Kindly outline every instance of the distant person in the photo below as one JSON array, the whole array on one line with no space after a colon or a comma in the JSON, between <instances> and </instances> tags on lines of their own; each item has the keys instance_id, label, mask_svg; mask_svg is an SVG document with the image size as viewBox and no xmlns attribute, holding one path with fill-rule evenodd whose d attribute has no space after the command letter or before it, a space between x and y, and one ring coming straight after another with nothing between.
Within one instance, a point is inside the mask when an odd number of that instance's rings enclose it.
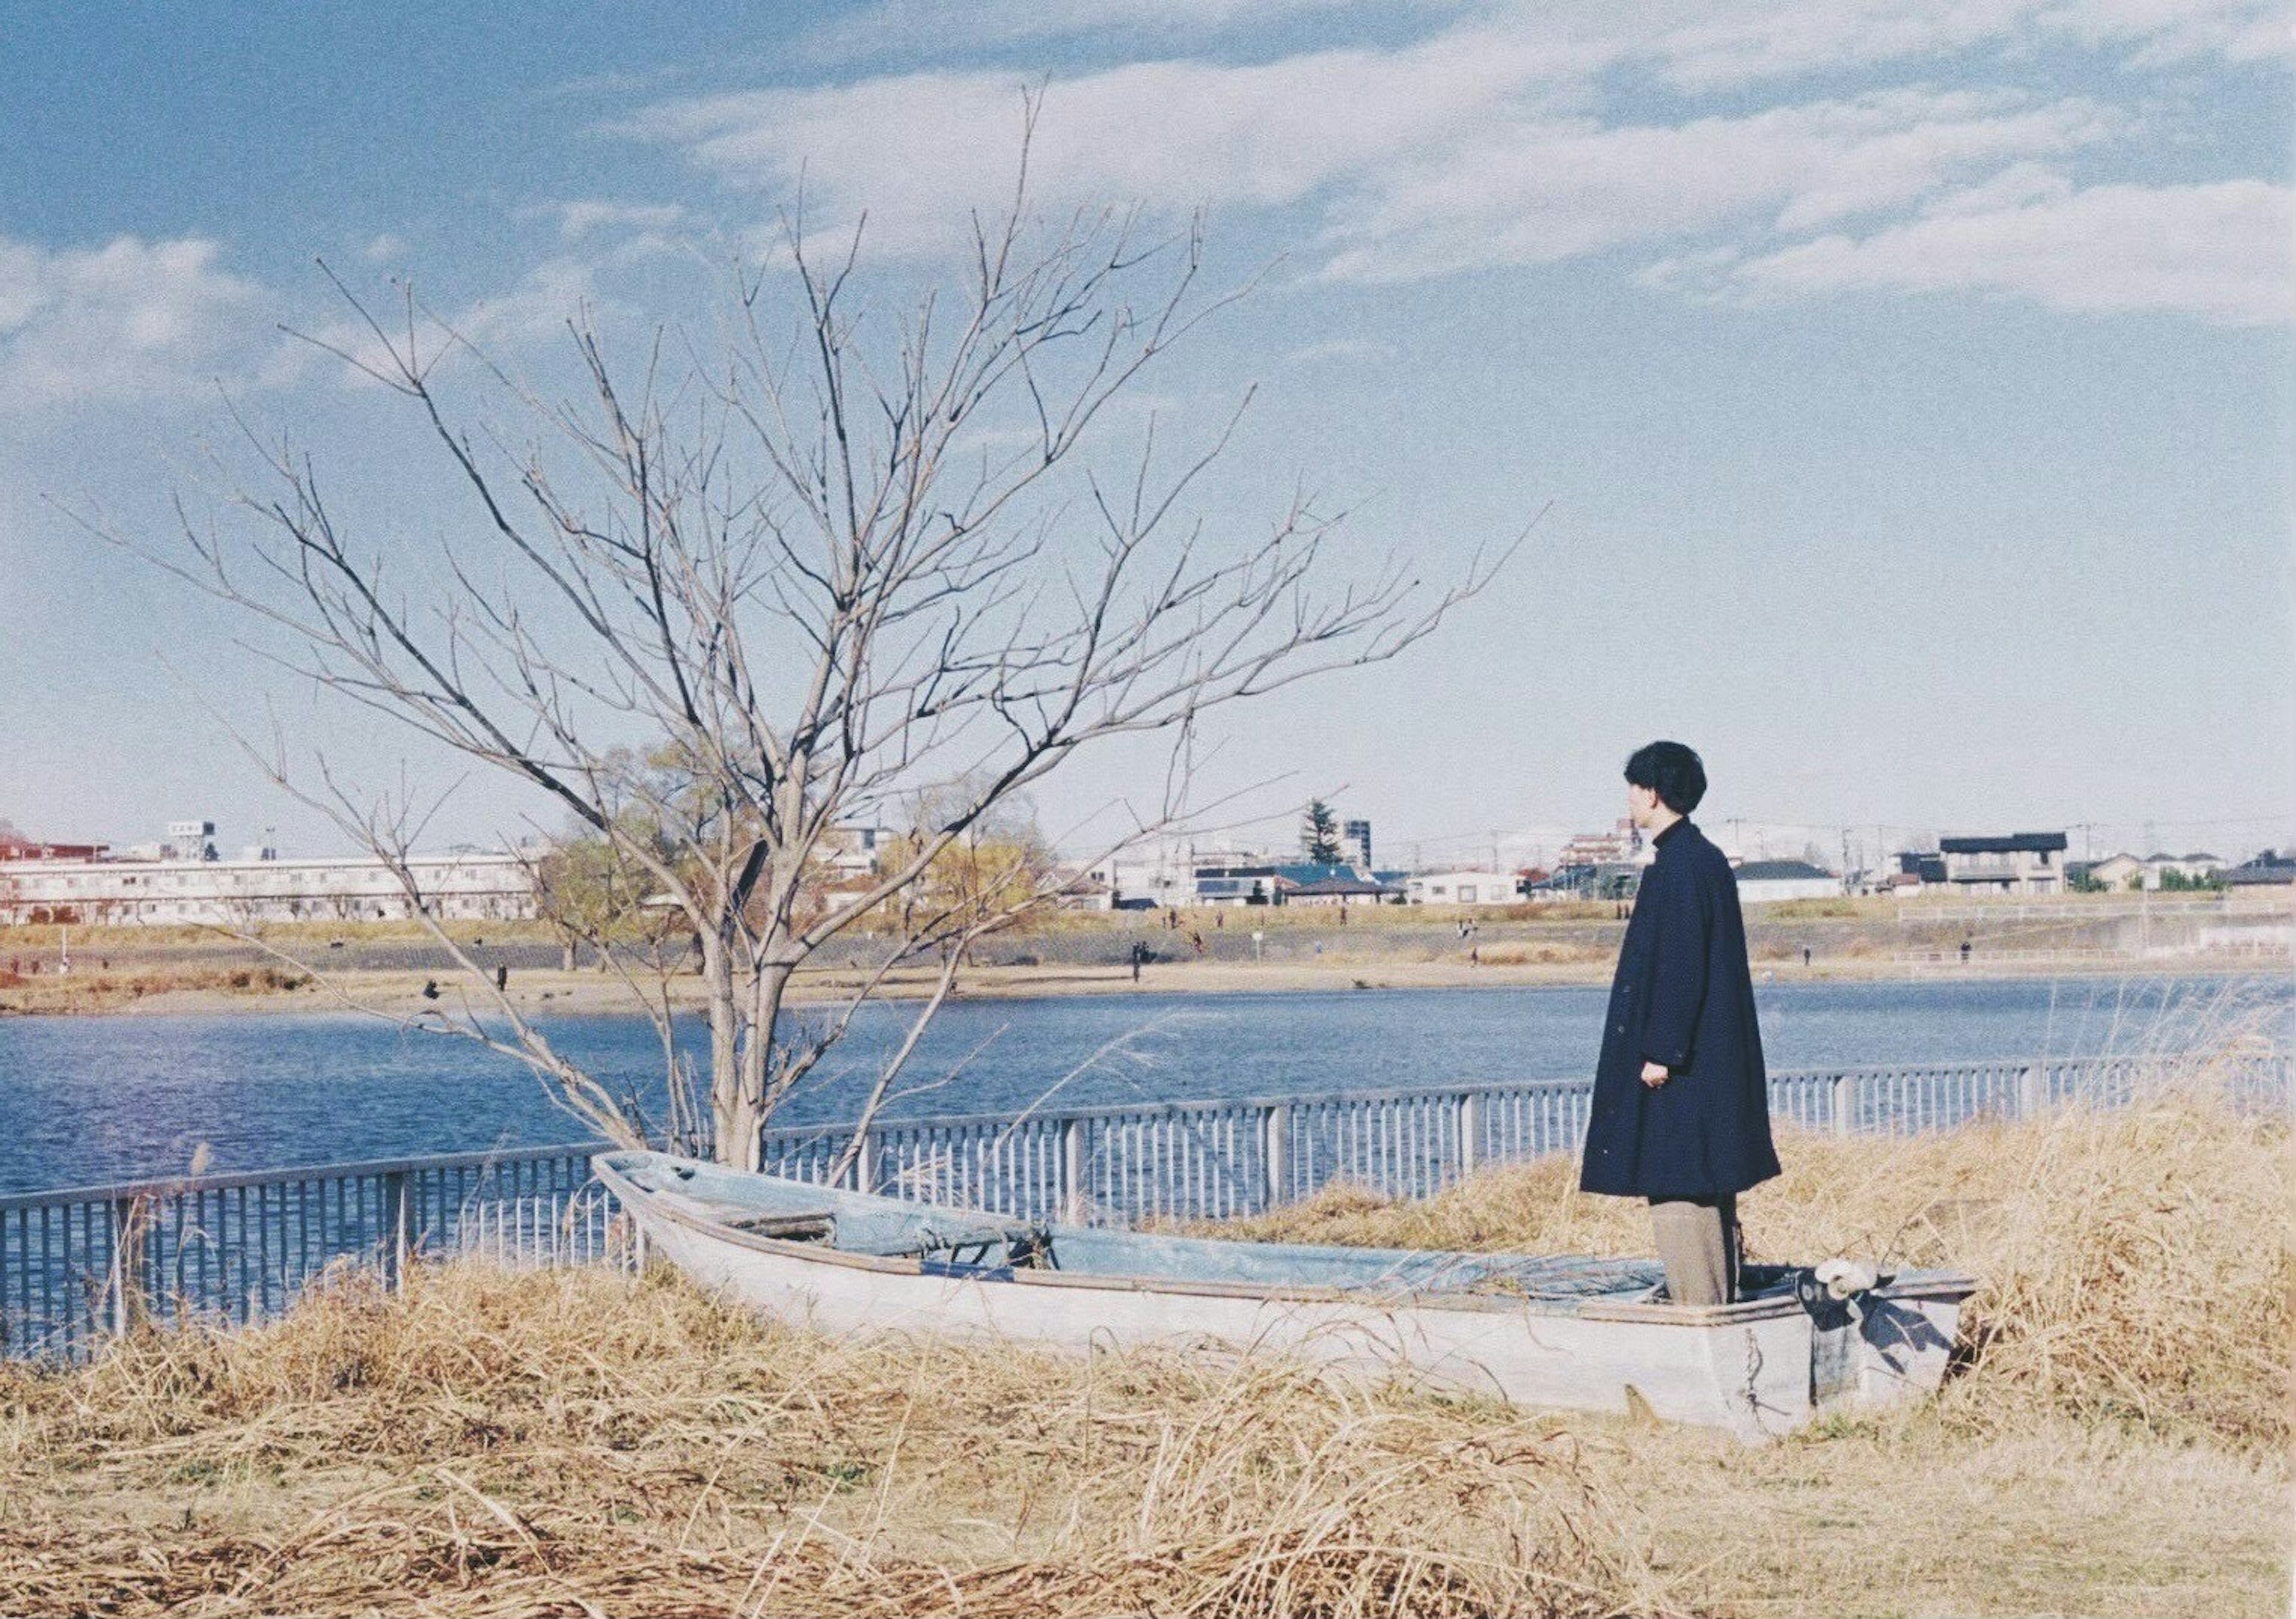
<instances>
[{"instance_id":1,"label":"distant person","mask_svg":"<svg viewBox=\"0 0 2296 1619\"><path fill-rule=\"evenodd\" d=\"M1972 949L1972 942L1965 937L1959 946L1959 955L1961 962L1965 965L1970 961Z\"/></svg>"},{"instance_id":2,"label":"distant person","mask_svg":"<svg viewBox=\"0 0 2296 1619\"><path fill-rule=\"evenodd\" d=\"M1624 767L1633 824L1652 834L1655 860L1644 874L1628 921L1610 999L1587 1132L1580 1187L1589 1193L1647 1198L1670 1301L1682 1304L1725 1304L1735 1297L1740 1252L1735 1196L1781 1172L1769 1126L1764 1063L1736 883L1726 858L1687 818L1706 793L1706 776L1697 754L1680 743L1659 740L1636 751Z\"/></svg>"},{"instance_id":3,"label":"distant person","mask_svg":"<svg viewBox=\"0 0 2296 1619\"><path fill-rule=\"evenodd\" d=\"M1802 949L1803 964L1807 969L1811 964L1813 953L1811 947L1805 945Z\"/></svg>"}]
</instances>

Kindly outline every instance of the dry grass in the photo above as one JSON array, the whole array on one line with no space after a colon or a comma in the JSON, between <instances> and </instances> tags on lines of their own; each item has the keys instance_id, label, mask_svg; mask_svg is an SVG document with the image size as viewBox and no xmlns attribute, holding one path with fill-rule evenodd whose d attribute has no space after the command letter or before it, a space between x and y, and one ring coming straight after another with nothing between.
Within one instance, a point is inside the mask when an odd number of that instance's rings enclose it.
<instances>
[{"instance_id":1,"label":"dry grass","mask_svg":"<svg viewBox=\"0 0 2296 1619\"><path fill-rule=\"evenodd\" d=\"M433 1271L399 1299L352 1282L323 1293L271 1329L225 1338L149 1336L69 1375L0 1369L0 1613L1295 1615L2113 1613L2209 1616L2285 1610L2288 1132L2189 1093L2119 1114L2069 1112L2042 1124L1989 1124L1909 1142L1796 1141L1788 1177L1746 1200L1756 1247L1800 1258L1836 1249L1967 1264L1982 1275L1976 1361L1937 1402L1887 1416L1836 1420L1759 1451L1715 1434L1586 1415L1554 1418L1313 1378L1279 1361L1177 1350L1069 1359L893 1337L832 1340L726 1310L673 1278ZM1563 1165L1498 1172L1422 1206L1335 1192L1255 1229L1320 1239L1633 1251L1644 1247L1639 1209L1574 1195Z\"/></svg>"},{"instance_id":2,"label":"dry grass","mask_svg":"<svg viewBox=\"0 0 2296 1619\"><path fill-rule=\"evenodd\" d=\"M314 987L311 975L272 966L137 965L111 969L84 965L73 973L13 974L0 966L0 1014L115 1011L150 997L191 993L231 997L264 997Z\"/></svg>"},{"instance_id":3,"label":"dry grass","mask_svg":"<svg viewBox=\"0 0 2296 1619\"><path fill-rule=\"evenodd\" d=\"M451 1271L429 1275L402 1301L349 1285L307 1304L278 1327L234 1339L150 1337L67 1378L0 1373L0 1613L874 1614L1587 1614L1609 1610L1633 1574L1591 1541L1603 1511L1566 1445L1522 1415L1323 1383L1283 1363L1172 1352L1065 1360L884 1338L845 1344L751 1321L672 1280Z\"/></svg>"},{"instance_id":4,"label":"dry grass","mask_svg":"<svg viewBox=\"0 0 2296 1619\"><path fill-rule=\"evenodd\" d=\"M1843 1253L1907 1266L1960 1266L1981 1280L1964 1320L1972 1365L1947 1403L1966 1420L1998 1427L2047 1410L2086 1420L2129 1424L2149 1434L2278 1451L2289 1443L2292 1158L2286 1123L2229 1106L2202 1073L2128 1109L2069 1108L2031 1124L1989 1122L1907 1140L1797 1136L1781 1141L1785 1174L1742 1198L1741 1214L1751 1258L1800 1263ZM1425 1203L1397 1202L1344 1187L1241 1226L1241 1233L1262 1239L1377 1246L1628 1255L1650 1252L1647 1214L1636 1202L1578 1194L1575 1160L1555 1158L1488 1173Z\"/></svg>"}]
</instances>

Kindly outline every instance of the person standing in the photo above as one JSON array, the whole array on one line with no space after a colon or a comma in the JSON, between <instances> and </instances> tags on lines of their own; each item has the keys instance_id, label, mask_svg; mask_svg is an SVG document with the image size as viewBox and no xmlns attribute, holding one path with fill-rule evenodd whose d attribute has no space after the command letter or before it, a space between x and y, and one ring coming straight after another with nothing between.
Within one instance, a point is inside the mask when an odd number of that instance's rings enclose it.
<instances>
[{"instance_id":1,"label":"person standing","mask_svg":"<svg viewBox=\"0 0 2296 1619\"><path fill-rule=\"evenodd\" d=\"M1736 1195L1781 1173L1768 1120L1767 1079L1735 879L1726 858L1688 818L1707 790L1698 754L1680 743L1659 740L1636 750L1625 767L1631 821L1652 838L1654 852L1632 907L1608 1005L1582 1162L1581 1189L1588 1193L1646 1198L1671 1302L1683 1304L1725 1304L1735 1297L1740 1250Z\"/></svg>"}]
</instances>

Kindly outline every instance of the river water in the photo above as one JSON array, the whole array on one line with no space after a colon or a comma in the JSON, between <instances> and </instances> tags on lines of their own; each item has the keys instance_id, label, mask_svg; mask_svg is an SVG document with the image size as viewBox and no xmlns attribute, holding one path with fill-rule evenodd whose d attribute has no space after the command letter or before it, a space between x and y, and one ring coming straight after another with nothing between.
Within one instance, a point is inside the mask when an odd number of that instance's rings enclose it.
<instances>
[{"instance_id":1,"label":"river water","mask_svg":"<svg viewBox=\"0 0 2296 1619\"><path fill-rule=\"evenodd\" d=\"M520 1065L462 1041L407 1034L350 1013L22 1018L0 1021L0 1193L184 1173L202 1143L216 1171L545 1144L585 1136ZM1114 996L956 1003L944 1010L918 1050L898 1112L1016 1111L1050 1091L1075 1105L1580 1076L1592 1068L1605 991L1590 986L1258 994ZM1773 1069L2189 1049L2242 1025L2288 1038L2296 1021L2296 991L2278 977L1761 985L1757 994ZM565 1018L546 1026L567 1055L619 1086L659 1093L660 1055L650 1026L632 1017ZM850 1113L872 1059L890 1049L900 1007L865 1016L835 1061L783 1116L799 1123Z\"/></svg>"}]
</instances>

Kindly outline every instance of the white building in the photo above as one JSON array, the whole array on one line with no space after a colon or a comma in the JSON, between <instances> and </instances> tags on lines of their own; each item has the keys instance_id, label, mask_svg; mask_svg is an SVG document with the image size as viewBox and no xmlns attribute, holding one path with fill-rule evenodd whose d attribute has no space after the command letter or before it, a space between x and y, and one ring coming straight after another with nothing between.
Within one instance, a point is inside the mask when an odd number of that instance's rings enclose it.
<instances>
[{"instance_id":1,"label":"white building","mask_svg":"<svg viewBox=\"0 0 2296 1619\"><path fill-rule=\"evenodd\" d=\"M1124 850L1091 866L1084 876L1107 891L1110 908L1135 909L1185 907L1198 903L1195 877L1198 865L1206 861L1221 863L1250 860L1253 856L1219 853L1199 856L1193 846L1181 841L1162 840Z\"/></svg>"},{"instance_id":2,"label":"white building","mask_svg":"<svg viewBox=\"0 0 2296 1619\"><path fill-rule=\"evenodd\" d=\"M1406 881L1409 904L1419 904L1480 905L1504 905L1518 903L1521 897L1515 889L1515 879L1505 873L1474 869L1414 874Z\"/></svg>"},{"instance_id":3,"label":"white building","mask_svg":"<svg viewBox=\"0 0 2296 1619\"><path fill-rule=\"evenodd\" d=\"M1759 904L1789 900L1838 897L1844 892L1842 879L1803 860L1775 860L1743 863L1734 870L1741 904Z\"/></svg>"},{"instance_id":4,"label":"white building","mask_svg":"<svg viewBox=\"0 0 2296 1619\"><path fill-rule=\"evenodd\" d=\"M0 864L0 922L69 922L81 925L182 924L241 926L258 921L406 920L413 911L394 872L371 857L324 859L27 861ZM446 920L524 920L537 914L529 859L514 852L415 855L407 863L434 913Z\"/></svg>"}]
</instances>

